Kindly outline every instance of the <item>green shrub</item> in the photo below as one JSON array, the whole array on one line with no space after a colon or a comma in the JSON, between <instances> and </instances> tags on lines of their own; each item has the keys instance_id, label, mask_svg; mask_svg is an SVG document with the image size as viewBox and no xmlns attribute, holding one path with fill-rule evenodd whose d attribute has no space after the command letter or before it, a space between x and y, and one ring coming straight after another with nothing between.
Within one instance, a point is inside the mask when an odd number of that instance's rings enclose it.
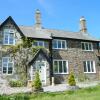
<instances>
[{"instance_id":1,"label":"green shrub","mask_svg":"<svg viewBox=\"0 0 100 100\"><path fill-rule=\"evenodd\" d=\"M10 86L13 87L22 87L23 86L23 82L19 80L11 80L9 83Z\"/></svg>"},{"instance_id":2,"label":"green shrub","mask_svg":"<svg viewBox=\"0 0 100 100\"><path fill-rule=\"evenodd\" d=\"M39 72L36 72L35 75L35 79L34 79L32 87L34 87L36 89L41 89L42 88L42 84L39 76Z\"/></svg>"},{"instance_id":3,"label":"green shrub","mask_svg":"<svg viewBox=\"0 0 100 100\"><path fill-rule=\"evenodd\" d=\"M69 75L68 80L68 84L71 86L76 86L76 84L73 72L72 71Z\"/></svg>"}]
</instances>

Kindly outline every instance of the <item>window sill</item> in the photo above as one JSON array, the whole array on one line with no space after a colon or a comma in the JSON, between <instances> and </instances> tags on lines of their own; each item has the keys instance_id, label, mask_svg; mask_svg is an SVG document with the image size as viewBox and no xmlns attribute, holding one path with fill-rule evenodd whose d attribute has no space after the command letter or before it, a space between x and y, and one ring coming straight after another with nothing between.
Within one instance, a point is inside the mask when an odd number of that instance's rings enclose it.
<instances>
[{"instance_id":1,"label":"window sill","mask_svg":"<svg viewBox=\"0 0 100 100\"><path fill-rule=\"evenodd\" d=\"M90 74L95 74L97 72L85 72L83 73Z\"/></svg>"},{"instance_id":2,"label":"window sill","mask_svg":"<svg viewBox=\"0 0 100 100\"><path fill-rule=\"evenodd\" d=\"M93 52L95 50L83 50L81 51L88 52Z\"/></svg>"},{"instance_id":3,"label":"window sill","mask_svg":"<svg viewBox=\"0 0 100 100\"><path fill-rule=\"evenodd\" d=\"M4 76L10 76L14 74L12 74L1 74Z\"/></svg>"},{"instance_id":4,"label":"window sill","mask_svg":"<svg viewBox=\"0 0 100 100\"><path fill-rule=\"evenodd\" d=\"M66 75L70 73L68 73L53 73L56 75Z\"/></svg>"},{"instance_id":5,"label":"window sill","mask_svg":"<svg viewBox=\"0 0 100 100\"><path fill-rule=\"evenodd\" d=\"M3 46L9 46L14 45L16 44L3 44Z\"/></svg>"},{"instance_id":6,"label":"window sill","mask_svg":"<svg viewBox=\"0 0 100 100\"><path fill-rule=\"evenodd\" d=\"M54 50L68 50L68 48L62 49L64 48L51 48Z\"/></svg>"}]
</instances>

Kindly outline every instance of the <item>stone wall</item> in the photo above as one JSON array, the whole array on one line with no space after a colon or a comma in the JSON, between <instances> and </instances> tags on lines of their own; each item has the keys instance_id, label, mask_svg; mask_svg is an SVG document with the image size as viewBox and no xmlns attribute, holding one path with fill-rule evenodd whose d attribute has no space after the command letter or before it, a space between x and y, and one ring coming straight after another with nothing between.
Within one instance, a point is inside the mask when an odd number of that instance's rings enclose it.
<instances>
[{"instance_id":1,"label":"stone wall","mask_svg":"<svg viewBox=\"0 0 100 100\"><path fill-rule=\"evenodd\" d=\"M76 80L82 80L84 78L91 80L98 80L99 78L99 73L98 75L99 71L99 67L100 67L98 64L99 61L97 55L98 54L97 43L95 42L93 42L93 47L94 51L83 51L81 48L81 41L77 40L66 40L68 44L68 49L66 50L53 50L53 59L57 59L68 60L69 74L71 70L72 71L73 71L75 75ZM87 61L85 60L91 60L95 61L96 71L96 73L91 73L85 74L83 68L83 61ZM55 78L55 82L58 83L66 82L67 80L68 74L63 74L65 75L60 74L58 75L54 74Z\"/></svg>"},{"instance_id":2,"label":"stone wall","mask_svg":"<svg viewBox=\"0 0 100 100\"><path fill-rule=\"evenodd\" d=\"M2 28L1 30L0 28L0 77L3 79L9 79L7 80L12 79L17 79L18 78L16 74L15 75L15 70L13 74L9 75L4 75L2 72L2 57L9 57L9 54L7 54L7 49L6 49L9 45L8 46L3 44L3 36L4 38L3 31L5 29L12 29L13 30L15 34L15 38L16 44L20 43L21 42L21 38L20 34L15 27L11 21L8 21ZM15 67L14 66L14 68L15 68Z\"/></svg>"}]
</instances>

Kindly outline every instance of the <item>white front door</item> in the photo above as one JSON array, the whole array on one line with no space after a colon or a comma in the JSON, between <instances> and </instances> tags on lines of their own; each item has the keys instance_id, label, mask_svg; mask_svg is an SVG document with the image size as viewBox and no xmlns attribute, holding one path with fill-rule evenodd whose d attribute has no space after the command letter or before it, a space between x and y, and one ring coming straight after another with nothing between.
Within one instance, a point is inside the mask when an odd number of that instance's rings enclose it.
<instances>
[{"instance_id":1,"label":"white front door","mask_svg":"<svg viewBox=\"0 0 100 100\"><path fill-rule=\"evenodd\" d=\"M39 71L40 79L42 83L42 85L46 85L46 62L44 61L36 61L36 69Z\"/></svg>"}]
</instances>

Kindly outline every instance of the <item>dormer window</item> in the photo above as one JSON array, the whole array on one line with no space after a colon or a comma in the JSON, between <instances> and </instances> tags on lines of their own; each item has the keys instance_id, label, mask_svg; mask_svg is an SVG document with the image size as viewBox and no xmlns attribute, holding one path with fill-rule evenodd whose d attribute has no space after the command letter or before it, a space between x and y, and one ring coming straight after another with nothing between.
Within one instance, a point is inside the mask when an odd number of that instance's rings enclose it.
<instances>
[{"instance_id":1,"label":"dormer window","mask_svg":"<svg viewBox=\"0 0 100 100\"><path fill-rule=\"evenodd\" d=\"M81 44L82 46L82 50L87 51L93 51L93 44L89 42L82 42Z\"/></svg>"},{"instance_id":2,"label":"dormer window","mask_svg":"<svg viewBox=\"0 0 100 100\"><path fill-rule=\"evenodd\" d=\"M14 31L7 29L5 30L4 31L4 39L3 44L6 45L14 45L15 44Z\"/></svg>"}]
</instances>

